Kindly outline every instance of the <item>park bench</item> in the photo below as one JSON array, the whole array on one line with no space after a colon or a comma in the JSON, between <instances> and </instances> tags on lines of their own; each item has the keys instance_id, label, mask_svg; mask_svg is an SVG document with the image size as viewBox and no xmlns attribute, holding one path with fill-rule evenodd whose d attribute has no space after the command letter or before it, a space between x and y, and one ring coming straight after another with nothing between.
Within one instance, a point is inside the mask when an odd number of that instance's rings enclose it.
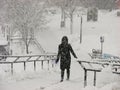
<instances>
[{"instance_id":1,"label":"park bench","mask_svg":"<svg viewBox=\"0 0 120 90\"><path fill-rule=\"evenodd\" d=\"M88 53L88 54L91 58L92 59L96 59L97 58L101 59L102 57L101 50L97 49L92 49L92 53Z\"/></svg>"}]
</instances>

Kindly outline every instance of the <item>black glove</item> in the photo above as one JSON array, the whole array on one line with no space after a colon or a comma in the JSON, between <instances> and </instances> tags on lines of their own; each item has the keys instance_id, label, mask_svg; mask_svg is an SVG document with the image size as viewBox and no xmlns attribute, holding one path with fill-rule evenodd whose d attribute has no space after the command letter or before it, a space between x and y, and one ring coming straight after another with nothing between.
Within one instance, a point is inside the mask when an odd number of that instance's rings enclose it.
<instances>
[{"instance_id":1,"label":"black glove","mask_svg":"<svg viewBox=\"0 0 120 90\"><path fill-rule=\"evenodd\" d=\"M55 63L57 64L59 60L60 59L56 59Z\"/></svg>"}]
</instances>

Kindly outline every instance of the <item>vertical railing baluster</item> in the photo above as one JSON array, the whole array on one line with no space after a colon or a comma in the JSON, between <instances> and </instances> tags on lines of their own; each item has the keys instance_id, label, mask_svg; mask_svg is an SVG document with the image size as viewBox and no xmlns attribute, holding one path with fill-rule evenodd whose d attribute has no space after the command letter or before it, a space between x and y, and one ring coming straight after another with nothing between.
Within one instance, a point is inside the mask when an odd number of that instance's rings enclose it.
<instances>
[{"instance_id":1,"label":"vertical railing baluster","mask_svg":"<svg viewBox=\"0 0 120 90\"><path fill-rule=\"evenodd\" d=\"M34 71L36 71L36 61L34 61Z\"/></svg>"},{"instance_id":2,"label":"vertical railing baluster","mask_svg":"<svg viewBox=\"0 0 120 90\"><path fill-rule=\"evenodd\" d=\"M41 62L41 67L43 70L43 59Z\"/></svg>"},{"instance_id":3,"label":"vertical railing baluster","mask_svg":"<svg viewBox=\"0 0 120 90\"><path fill-rule=\"evenodd\" d=\"M48 61L48 71L49 69L49 59Z\"/></svg>"},{"instance_id":4,"label":"vertical railing baluster","mask_svg":"<svg viewBox=\"0 0 120 90\"><path fill-rule=\"evenodd\" d=\"M26 69L26 62L24 62L24 72Z\"/></svg>"},{"instance_id":5,"label":"vertical railing baluster","mask_svg":"<svg viewBox=\"0 0 120 90\"><path fill-rule=\"evenodd\" d=\"M11 73L13 76L13 63L11 63Z\"/></svg>"},{"instance_id":6,"label":"vertical railing baluster","mask_svg":"<svg viewBox=\"0 0 120 90\"><path fill-rule=\"evenodd\" d=\"M88 70L84 69L84 87L87 86L87 71Z\"/></svg>"},{"instance_id":7,"label":"vertical railing baluster","mask_svg":"<svg viewBox=\"0 0 120 90\"><path fill-rule=\"evenodd\" d=\"M94 71L94 86L96 86L96 71Z\"/></svg>"},{"instance_id":8,"label":"vertical railing baluster","mask_svg":"<svg viewBox=\"0 0 120 90\"><path fill-rule=\"evenodd\" d=\"M54 68L54 60L52 58L52 68Z\"/></svg>"}]
</instances>

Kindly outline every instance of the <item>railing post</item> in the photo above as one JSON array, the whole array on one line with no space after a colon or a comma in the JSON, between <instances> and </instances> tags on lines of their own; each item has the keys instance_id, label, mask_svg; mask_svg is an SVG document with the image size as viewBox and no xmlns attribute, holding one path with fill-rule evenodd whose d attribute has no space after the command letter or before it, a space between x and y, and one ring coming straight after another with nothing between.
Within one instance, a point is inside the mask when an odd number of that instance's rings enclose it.
<instances>
[{"instance_id":1,"label":"railing post","mask_svg":"<svg viewBox=\"0 0 120 90\"><path fill-rule=\"evenodd\" d=\"M26 62L24 62L24 72L26 69Z\"/></svg>"},{"instance_id":2,"label":"railing post","mask_svg":"<svg viewBox=\"0 0 120 90\"><path fill-rule=\"evenodd\" d=\"M84 69L84 87L87 86L87 71L88 70Z\"/></svg>"},{"instance_id":3,"label":"railing post","mask_svg":"<svg viewBox=\"0 0 120 90\"><path fill-rule=\"evenodd\" d=\"M34 71L36 71L36 61L34 61Z\"/></svg>"},{"instance_id":4,"label":"railing post","mask_svg":"<svg viewBox=\"0 0 120 90\"><path fill-rule=\"evenodd\" d=\"M48 71L49 69L49 59L48 61Z\"/></svg>"},{"instance_id":5,"label":"railing post","mask_svg":"<svg viewBox=\"0 0 120 90\"><path fill-rule=\"evenodd\" d=\"M52 68L54 68L55 64L55 60L53 58L52 60Z\"/></svg>"},{"instance_id":6,"label":"railing post","mask_svg":"<svg viewBox=\"0 0 120 90\"><path fill-rule=\"evenodd\" d=\"M13 76L13 63L11 63L11 73Z\"/></svg>"},{"instance_id":7,"label":"railing post","mask_svg":"<svg viewBox=\"0 0 120 90\"><path fill-rule=\"evenodd\" d=\"M41 62L41 67L43 70L43 59Z\"/></svg>"},{"instance_id":8,"label":"railing post","mask_svg":"<svg viewBox=\"0 0 120 90\"><path fill-rule=\"evenodd\" d=\"M94 71L94 86L96 86L96 71Z\"/></svg>"}]
</instances>

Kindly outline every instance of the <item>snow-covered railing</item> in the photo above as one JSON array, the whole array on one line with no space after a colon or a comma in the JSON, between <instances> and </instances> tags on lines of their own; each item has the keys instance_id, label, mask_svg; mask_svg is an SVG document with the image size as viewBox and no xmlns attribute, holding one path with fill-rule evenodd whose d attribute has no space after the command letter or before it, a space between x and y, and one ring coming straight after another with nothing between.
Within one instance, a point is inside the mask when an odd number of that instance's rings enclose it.
<instances>
[{"instance_id":1,"label":"snow-covered railing","mask_svg":"<svg viewBox=\"0 0 120 90\"><path fill-rule=\"evenodd\" d=\"M105 63L118 64L120 64L120 59L94 59L93 61L99 62L103 63L101 62Z\"/></svg>"},{"instance_id":2,"label":"snow-covered railing","mask_svg":"<svg viewBox=\"0 0 120 90\"><path fill-rule=\"evenodd\" d=\"M83 69L84 71L84 87L87 86L87 72L89 71L94 72L94 81L93 85L96 86L96 72L101 72L104 67L110 65L111 65L111 63L105 62L91 61L78 61L78 62ZM120 63L118 64L112 64L112 72L116 74L120 74Z\"/></svg>"},{"instance_id":3,"label":"snow-covered railing","mask_svg":"<svg viewBox=\"0 0 120 90\"><path fill-rule=\"evenodd\" d=\"M95 52L89 53L88 54L91 58L92 59L115 59L113 60L119 59L120 61L120 57L118 56L116 56L108 54L102 54L98 51L99 52L95 51L97 52L93 51Z\"/></svg>"},{"instance_id":4,"label":"snow-covered railing","mask_svg":"<svg viewBox=\"0 0 120 90\"><path fill-rule=\"evenodd\" d=\"M105 67L103 66L107 64L103 64L96 62L82 61L78 61L80 65L84 70L84 87L87 86L87 72L90 71L94 72L94 87L96 84L96 72L101 72L102 68L103 67Z\"/></svg>"},{"instance_id":5,"label":"snow-covered railing","mask_svg":"<svg viewBox=\"0 0 120 90\"><path fill-rule=\"evenodd\" d=\"M4 55L0 55L0 64L10 64L11 66L11 72L13 75L13 70L15 62L16 63L23 63L24 65L24 70L26 70L26 63L29 62L33 62L34 64L34 70L36 70L36 64L37 62L41 62L41 67L43 70L44 62L47 62L48 64L48 71L49 69L50 60L52 63L51 64L53 68L54 66L54 62L56 59L56 54L43 54L41 55L33 55L19 56L14 56Z\"/></svg>"},{"instance_id":6,"label":"snow-covered railing","mask_svg":"<svg viewBox=\"0 0 120 90\"><path fill-rule=\"evenodd\" d=\"M113 73L118 74L120 74L120 59L94 59L95 62L104 63L105 63L112 66L113 72Z\"/></svg>"}]
</instances>

